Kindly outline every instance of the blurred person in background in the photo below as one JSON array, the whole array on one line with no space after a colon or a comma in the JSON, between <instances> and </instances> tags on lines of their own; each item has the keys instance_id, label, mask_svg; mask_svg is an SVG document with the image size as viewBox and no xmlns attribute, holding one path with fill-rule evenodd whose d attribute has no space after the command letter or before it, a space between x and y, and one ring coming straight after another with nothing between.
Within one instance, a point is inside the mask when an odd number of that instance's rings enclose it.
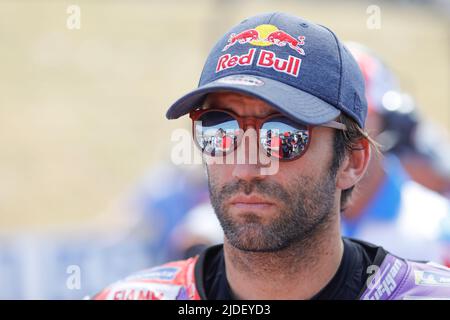
<instances>
[{"instance_id":1,"label":"blurred person in background","mask_svg":"<svg viewBox=\"0 0 450 320\"><path fill-rule=\"evenodd\" d=\"M365 78L368 109L367 128L381 145L384 157L372 157L366 175L357 188L351 202L343 212L343 234L381 244L393 253L413 259L436 261L449 264L450 236L450 202L435 191L445 192L444 183L446 176L440 173L443 169L437 167L438 152L422 151L419 142L427 141L428 150L437 150L450 151L448 142L442 140L442 136L437 140L431 141L418 131L424 121L419 115L412 98L408 95L400 92L396 78L383 61L372 52L360 44L348 43L349 48L360 67ZM434 191L425 186L440 186ZM444 152L440 152L440 157L445 157ZM431 172L434 174L425 174L421 172ZM418 178L416 183L412 177Z\"/></svg>"},{"instance_id":2,"label":"blurred person in background","mask_svg":"<svg viewBox=\"0 0 450 320\"><path fill-rule=\"evenodd\" d=\"M422 119L416 123L413 123L411 127L412 143L412 149L398 150L402 164L412 179L428 188L437 192L450 199L450 137L445 129L433 122ZM396 125L395 120L386 119L388 126ZM397 153L397 150L392 151Z\"/></svg>"},{"instance_id":3,"label":"blurred person in background","mask_svg":"<svg viewBox=\"0 0 450 320\"><path fill-rule=\"evenodd\" d=\"M183 254L180 250L178 246L173 244L175 240L172 240L173 234L181 232L180 223L187 221L186 214L198 205L209 201L206 179L200 166L177 166L172 164L168 160L169 164L160 164L149 171L133 189L127 201L129 208L136 216L137 223L128 232L133 233L140 232L152 234L147 244L148 251L153 253L151 258L156 262L164 262L176 258ZM155 184L155 181L164 182Z\"/></svg>"},{"instance_id":4,"label":"blurred person in background","mask_svg":"<svg viewBox=\"0 0 450 320\"><path fill-rule=\"evenodd\" d=\"M169 250L175 259L186 259L199 254L208 247L222 243L224 235L220 224L209 201L205 201L188 211L186 215L172 231L169 243Z\"/></svg>"}]
</instances>

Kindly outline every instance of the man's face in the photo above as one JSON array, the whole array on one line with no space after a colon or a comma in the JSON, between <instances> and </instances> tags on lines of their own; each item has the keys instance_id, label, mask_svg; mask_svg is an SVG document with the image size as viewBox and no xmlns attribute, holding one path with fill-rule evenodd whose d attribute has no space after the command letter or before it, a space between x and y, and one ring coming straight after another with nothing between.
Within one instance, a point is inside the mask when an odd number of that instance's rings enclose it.
<instances>
[{"instance_id":1,"label":"man's face","mask_svg":"<svg viewBox=\"0 0 450 320\"><path fill-rule=\"evenodd\" d=\"M240 250L264 252L278 251L294 243L307 240L322 226L326 225L337 212L336 172L330 169L333 157L333 144L334 134L333 129L315 126L308 150L300 159L286 162L280 162L278 172L273 175L261 175L260 164L227 164L207 164L208 178L211 201L229 243ZM230 110L240 116L262 118L277 111L261 100L240 94L226 92L210 94L205 103L206 108L216 108Z\"/></svg>"}]
</instances>

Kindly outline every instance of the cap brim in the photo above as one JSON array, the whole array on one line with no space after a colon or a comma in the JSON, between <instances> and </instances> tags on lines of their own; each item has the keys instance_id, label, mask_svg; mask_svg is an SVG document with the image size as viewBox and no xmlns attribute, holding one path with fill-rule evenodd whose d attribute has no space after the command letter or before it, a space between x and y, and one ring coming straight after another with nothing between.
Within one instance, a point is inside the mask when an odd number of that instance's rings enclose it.
<instances>
[{"instance_id":1,"label":"cap brim","mask_svg":"<svg viewBox=\"0 0 450 320\"><path fill-rule=\"evenodd\" d=\"M262 81L263 85L256 85L242 84L234 82L226 82L221 79L216 80L198 88L185 95L176 101L169 109L166 114L167 119L175 119L190 112L192 110L201 106L204 99L208 93L223 91L231 91L250 95L260 99L269 104L282 113L293 118L302 123L314 125L319 125L335 119L341 113L339 109L309 93L300 90L284 83L260 76L248 75L248 77L255 78Z\"/></svg>"}]
</instances>

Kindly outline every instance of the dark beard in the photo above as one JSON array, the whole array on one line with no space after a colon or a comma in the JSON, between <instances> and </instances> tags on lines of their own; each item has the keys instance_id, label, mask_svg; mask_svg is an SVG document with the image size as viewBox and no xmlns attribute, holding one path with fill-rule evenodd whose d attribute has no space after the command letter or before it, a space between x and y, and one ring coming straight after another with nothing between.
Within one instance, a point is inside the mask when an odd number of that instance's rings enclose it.
<instances>
[{"instance_id":1,"label":"dark beard","mask_svg":"<svg viewBox=\"0 0 450 320\"><path fill-rule=\"evenodd\" d=\"M222 227L226 238L231 245L240 250L254 252L273 252L283 250L297 243L302 243L304 247L321 230L326 228L333 214L335 188L335 172L328 172L325 176L316 180L309 177L300 177L289 186L289 190L275 182L255 179L249 182L242 180L234 181L221 187L215 186L208 174L208 179L211 202ZM236 222L223 205L230 198L238 193L249 195L253 192L271 199L275 199L284 204L279 213L269 224L264 224L260 221L260 217L250 212L246 215L244 222Z\"/></svg>"}]
</instances>

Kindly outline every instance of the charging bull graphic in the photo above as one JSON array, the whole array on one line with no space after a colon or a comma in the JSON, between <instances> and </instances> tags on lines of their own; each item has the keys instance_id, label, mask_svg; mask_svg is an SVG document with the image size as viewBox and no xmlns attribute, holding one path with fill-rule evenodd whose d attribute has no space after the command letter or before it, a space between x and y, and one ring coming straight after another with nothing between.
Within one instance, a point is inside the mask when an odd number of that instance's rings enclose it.
<instances>
[{"instance_id":1,"label":"charging bull graphic","mask_svg":"<svg viewBox=\"0 0 450 320\"><path fill-rule=\"evenodd\" d=\"M275 26L271 25L260 25L253 29L248 29L236 34L235 33L231 34L226 45L225 46L222 51L225 51L236 44L244 44L248 43L257 46L266 46L275 45L281 47L287 46L301 55L305 55L304 49L300 47L304 44L305 37L301 36L295 37L284 31L279 29Z\"/></svg>"},{"instance_id":2,"label":"charging bull graphic","mask_svg":"<svg viewBox=\"0 0 450 320\"><path fill-rule=\"evenodd\" d=\"M222 51L225 51L230 47L236 44L237 43L243 44L248 43L255 40L259 40L259 32L255 29L248 29L250 30L245 30L237 35L233 33L234 34L231 34L227 44Z\"/></svg>"},{"instance_id":3,"label":"charging bull graphic","mask_svg":"<svg viewBox=\"0 0 450 320\"><path fill-rule=\"evenodd\" d=\"M267 37L267 41L268 41L278 46L284 46L288 44L290 48L294 50L300 54L303 55L305 54L303 49L298 46L303 45L304 45L304 41L305 37L300 35L297 39L285 32L280 30L273 32Z\"/></svg>"}]
</instances>

